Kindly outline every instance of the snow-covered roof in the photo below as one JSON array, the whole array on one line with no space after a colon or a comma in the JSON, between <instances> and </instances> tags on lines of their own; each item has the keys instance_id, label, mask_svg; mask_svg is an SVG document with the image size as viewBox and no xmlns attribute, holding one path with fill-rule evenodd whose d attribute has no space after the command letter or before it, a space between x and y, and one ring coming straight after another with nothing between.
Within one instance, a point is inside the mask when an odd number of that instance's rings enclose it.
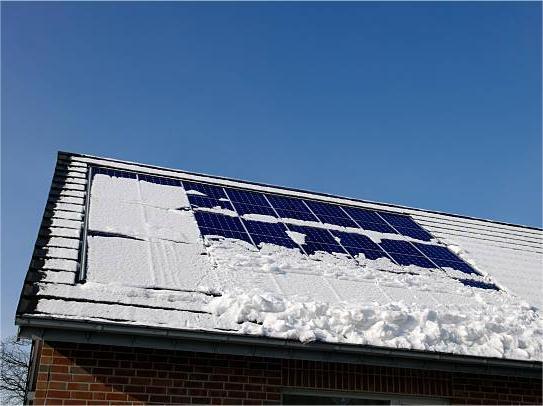
<instances>
[{"instance_id":1,"label":"snow-covered roof","mask_svg":"<svg viewBox=\"0 0 543 406\"><path fill-rule=\"evenodd\" d=\"M75 154L60 153L44 218L17 312L18 324L47 319L215 332L296 340L353 344L522 360L542 360L543 324L540 317L543 259L543 230L448 214L325 195ZM391 216L385 227L365 227L349 213L339 222L325 215L331 208L322 202L344 207L343 214L360 209L377 210L383 218ZM277 200L264 210L246 204L242 212L231 195L238 190L265 194L267 201ZM282 206L281 197L304 199L312 217L290 215L292 206ZM413 227L401 232L402 224L394 226L394 213L404 215L398 221L414 221ZM213 195L220 187L227 187L225 195ZM428 248L444 254L426 256ZM332 240L318 241L322 233ZM416 258L410 255L415 246L418 252ZM359 251L349 249L360 243ZM359 243L348 243L350 237Z\"/></svg>"}]
</instances>

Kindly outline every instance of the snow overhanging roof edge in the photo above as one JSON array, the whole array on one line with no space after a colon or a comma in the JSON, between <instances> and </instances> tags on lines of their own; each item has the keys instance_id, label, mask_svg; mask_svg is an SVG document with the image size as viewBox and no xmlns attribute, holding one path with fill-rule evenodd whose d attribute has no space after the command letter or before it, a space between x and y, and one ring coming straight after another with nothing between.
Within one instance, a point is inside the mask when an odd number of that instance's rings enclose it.
<instances>
[{"instance_id":1,"label":"snow overhanging roof edge","mask_svg":"<svg viewBox=\"0 0 543 406\"><path fill-rule=\"evenodd\" d=\"M303 343L293 340L232 334L201 330L188 330L141 326L130 326L92 321L69 321L53 319L26 317L17 317L16 324L20 326L19 336L46 340L122 346L124 345L163 349L215 353L225 353L233 355L252 356L346 363L367 363L373 365L473 373L492 374L508 376L540 377L543 369L543 363L539 361L516 360L423 351L368 346L338 344L321 342Z\"/></svg>"},{"instance_id":2,"label":"snow overhanging roof edge","mask_svg":"<svg viewBox=\"0 0 543 406\"><path fill-rule=\"evenodd\" d=\"M274 188L292 192L304 193L328 198L341 199L367 204L377 205L399 209L409 210L446 216L490 223L495 224L522 228L530 230L543 231L540 227L525 225L490 219L486 219L467 215L446 212L407 206L390 203L369 200L336 195L315 191L258 182L207 174L160 166L118 159L64 151L58 150L58 156L71 156L98 160L120 164L137 166L144 169L174 172L184 175L197 176L224 181L234 182L251 186L256 186ZM106 164L100 163L100 166L107 166Z\"/></svg>"}]
</instances>

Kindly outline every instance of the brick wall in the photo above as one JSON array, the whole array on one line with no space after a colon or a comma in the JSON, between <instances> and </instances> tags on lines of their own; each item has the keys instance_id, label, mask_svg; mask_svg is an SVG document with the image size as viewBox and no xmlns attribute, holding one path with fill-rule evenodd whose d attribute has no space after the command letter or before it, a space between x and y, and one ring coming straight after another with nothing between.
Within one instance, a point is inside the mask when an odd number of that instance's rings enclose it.
<instances>
[{"instance_id":1,"label":"brick wall","mask_svg":"<svg viewBox=\"0 0 543 406\"><path fill-rule=\"evenodd\" d=\"M495 377L372 366L236 356L150 349L49 342L40 347L38 372L35 387L35 404L52 404L191 403L232 404L280 404L282 388L290 388L385 393L449 399L453 403L485 404L498 403L541 404L541 379Z\"/></svg>"}]
</instances>

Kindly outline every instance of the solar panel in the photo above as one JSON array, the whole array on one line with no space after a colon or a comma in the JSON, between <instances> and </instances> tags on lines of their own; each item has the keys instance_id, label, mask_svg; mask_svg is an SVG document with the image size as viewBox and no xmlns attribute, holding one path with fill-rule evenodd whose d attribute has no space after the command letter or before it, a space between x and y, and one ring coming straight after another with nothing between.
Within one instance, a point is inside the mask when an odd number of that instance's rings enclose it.
<instances>
[{"instance_id":1,"label":"solar panel","mask_svg":"<svg viewBox=\"0 0 543 406\"><path fill-rule=\"evenodd\" d=\"M436 268L436 266L426 258L422 256L408 255L403 254L399 253L389 253L389 254L398 264L403 265L416 265L425 268Z\"/></svg>"},{"instance_id":2,"label":"solar panel","mask_svg":"<svg viewBox=\"0 0 543 406\"><path fill-rule=\"evenodd\" d=\"M183 181L183 186L188 193L187 194L191 206L198 208L211 208L218 207L231 210L235 210L229 201L222 187L186 181Z\"/></svg>"},{"instance_id":3,"label":"solar panel","mask_svg":"<svg viewBox=\"0 0 543 406\"><path fill-rule=\"evenodd\" d=\"M219 236L243 240L252 244L252 242L238 217L226 216L221 214L199 211L195 211L194 214L202 235L209 236Z\"/></svg>"},{"instance_id":4,"label":"solar panel","mask_svg":"<svg viewBox=\"0 0 543 406\"><path fill-rule=\"evenodd\" d=\"M257 246L261 243L269 243L290 248L298 248L298 246L286 233L287 230L284 224L280 223L269 223L242 219L242 221L245 225L250 235Z\"/></svg>"},{"instance_id":5,"label":"solar panel","mask_svg":"<svg viewBox=\"0 0 543 406\"><path fill-rule=\"evenodd\" d=\"M278 214L282 218L287 218L303 220L309 221L313 221L317 222L318 220L311 212L302 200L298 199L275 195L266 195L270 203L274 207Z\"/></svg>"},{"instance_id":6,"label":"solar panel","mask_svg":"<svg viewBox=\"0 0 543 406\"><path fill-rule=\"evenodd\" d=\"M417 243L413 243L420 251L428 257L432 259L440 259L452 261L462 261L458 257L445 247L441 246L425 244Z\"/></svg>"},{"instance_id":7,"label":"solar panel","mask_svg":"<svg viewBox=\"0 0 543 406\"><path fill-rule=\"evenodd\" d=\"M469 274L479 274L472 267L443 246L418 243L400 240L383 239L378 245L365 235L320 228L288 224L288 229L281 219L294 219L326 223L394 234L399 233L416 239L428 241L434 238L410 217L405 215L326 203L289 197L186 181L182 181L193 209L219 207L236 211L239 215L260 214L281 218L278 223L270 223L227 216L221 214L199 211L194 212L202 235L234 238L257 244L269 243L290 248L300 248L288 235L287 230L295 231L305 235L305 242L302 247L306 253L311 254L320 251L331 253L348 253L354 257L362 253L367 259L390 258L401 265L415 265L426 268L447 267ZM140 180L169 185L181 185L179 180L146 175L139 175ZM119 171L106 168L96 168L95 173L103 173L113 176L136 178L137 174L126 171Z\"/></svg>"},{"instance_id":8,"label":"solar panel","mask_svg":"<svg viewBox=\"0 0 543 406\"><path fill-rule=\"evenodd\" d=\"M190 191L189 190L198 192L210 198L219 200L220 199L228 199L222 187L213 185L199 183L187 181L183 181L183 185L186 191Z\"/></svg>"},{"instance_id":9,"label":"solar panel","mask_svg":"<svg viewBox=\"0 0 543 406\"><path fill-rule=\"evenodd\" d=\"M176 179L167 178L158 176L146 175L141 174L139 175L138 176L139 180L162 185L177 186L181 186L181 181Z\"/></svg>"},{"instance_id":10,"label":"solar panel","mask_svg":"<svg viewBox=\"0 0 543 406\"><path fill-rule=\"evenodd\" d=\"M236 189L224 188L238 214L242 215L247 214L259 214L277 217L275 212L266 199L264 195L260 193Z\"/></svg>"},{"instance_id":11,"label":"solar panel","mask_svg":"<svg viewBox=\"0 0 543 406\"><path fill-rule=\"evenodd\" d=\"M445 247L441 246L417 243L413 243L414 245L437 265L443 268L448 267L469 274L479 274L474 269L453 253Z\"/></svg>"},{"instance_id":12,"label":"solar panel","mask_svg":"<svg viewBox=\"0 0 543 406\"><path fill-rule=\"evenodd\" d=\"M363 229L385 233L397 234L397 232L378 215L376 211L351 207L347 206L343 206L343 208L357 223Z\"/></svg>"},{"instance_id":13,"label":"solar panel","mask_svg":"<svg viewBox=\"0 0 543 406\"><path fill-rule=\"evenodd\" d=\"M432 238L431 234L430 234L420 226L409 216L386 212L379 212L379 215L395 228L400 234L411 237L417 239L426 241L430 241Z\"/></svg>"},{"instance_id":14,"label":"solar panel","mask_svg":"<svg viewBox=\"0 0 543 406\"><path fill-rule=\"evenodd\" d=\"M224 188L229 198L233 202L238 202L252 205L263 206L270 206L266 198L262 193L251 191L229 188Z\"/></svg>"},{"instance_id":15,"label":"solar panel","mask_svg":"<svg viewBox=\"0 0 543 406\"><path fill-rule=\"evenodd\" d=\"M353 257L361 253L368 259L389 258L386 254L377 244L367 237L359 234L342 232L334 230L330 232L339 239L341 244Z\"/></svg>"},{"instance_id":16,"label":"solar panel","mask_svg":"<svg viewBox=\"0 0 543 406\"><path fill-rule=\"evenodd\" d=\"M312 254L318 251L322 251L332 253L345 253L345 250L340 246L335 238L328 230L305 226L293 225L289 225L289 230L304 234L305 236L305 242L303 245L304 250L309 254Z\"/></svg>"},{"instance_id":17,"label":"solar panel","mask_svg":"<svg viewBox=\"0 0 543 406\"><path fill-rule=\"evenodd\" d=\"M463 261L449 261L441 259L432 259L433 261L434 262L442 268L446 268L446 267L454 269L463 272L467 274L474 274L478 275L479 273L473 268L465 262Z\"/></svg>"},{"instance_id":18,"label":"solar panel","mask_svg":"<svg viewBox=\"0 0 543 406\"><path fill-rule=\"evenodd\" d=\"M416 265L427 268L437 268L434 264L422 255L410 242L398 240L383 239L379 245L384 250L397 262L401 265Z\"/></svg>"},{"instance_id":19,"label":"solar panel","mask_svg":"<svg viewBox=\"0 0 543 406\"><path fill-rule=\"evenodd\" d=\"M347 227L359 228L357 224L353 221L341 207L336 205L320 202L306 200L305 202L313 212L317 216L321 222L325 223L338 225L342 226Z\"/></svg>"}]
</instances>

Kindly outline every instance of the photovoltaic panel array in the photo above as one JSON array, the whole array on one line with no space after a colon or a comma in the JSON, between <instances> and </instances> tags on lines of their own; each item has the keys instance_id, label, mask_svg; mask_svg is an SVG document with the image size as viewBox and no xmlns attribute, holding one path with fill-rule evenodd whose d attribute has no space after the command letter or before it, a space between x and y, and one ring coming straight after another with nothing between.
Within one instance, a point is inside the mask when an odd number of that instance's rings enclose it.
<instances>
[{"instance_id":1,"label":"photovoltaic panel array","mask_svg":"<svg viewBox=\"0 0 543 406\"><path fill-rule=\"evenodd\" d=\"M399 234L422 241L430 241L432 236L407 215L335 204L292 197L193 182L183 181L184 187L188 192L189 200L194 209L211 208L225 208L238 214L239 218L216 213L198 214L196 218L203 235L219 236L243 240L258 246L262 243L270 243L289 248L299 248L309 255L319 251L347 254L355 258L362 253L366 259L388 258L400 265L415 265L426 268L449 267L468 274L476 274L475 270L446 248L441 246L394 239L384 239L378 244L366 236L359 233L326 229L322 224L328 224L395 235ZM305 236L304 244L298 245L288 236L287 231L299 232ZM242 218L248 214L269 216L273 222L258 221L259 218ZM312 222L315 226L295 224L297 220ZM220 216L228 218L219 222Z\"/></svg>"},{"instance_id":2,"label":"photovoltaic panel array","mask_svg":"<svg viewBox=\"0 0 543 406\"><path fill-rule=\"evenodd\" d=\"M184 187L202 235L212 238L233 238L259 247L262 242L299 250L310 255L320 251L351 256L355 260L362 258L371 259L388 258L399 265L415 265L428 269L451 268L466 274L479 275L473 268L444 246L428 243L433 237L408 215L355 207L274 194L169 178L101 167L93 167L92 175L104 174L112 177L133 179L163 185ZM465 285L485 289L499 289L496 285L472 279L456 278ZM362 230L373 231L389 234L392 238L383 238L377 242L368 237ZM288 234L292 232L302 233L304 237L303 243ZM335 230L333 226L347 227L343 231ZM409 237L409 241L400 239L399 234ZM299 220L310 223L301 224Z\"/></svg>"}]
</instances>

